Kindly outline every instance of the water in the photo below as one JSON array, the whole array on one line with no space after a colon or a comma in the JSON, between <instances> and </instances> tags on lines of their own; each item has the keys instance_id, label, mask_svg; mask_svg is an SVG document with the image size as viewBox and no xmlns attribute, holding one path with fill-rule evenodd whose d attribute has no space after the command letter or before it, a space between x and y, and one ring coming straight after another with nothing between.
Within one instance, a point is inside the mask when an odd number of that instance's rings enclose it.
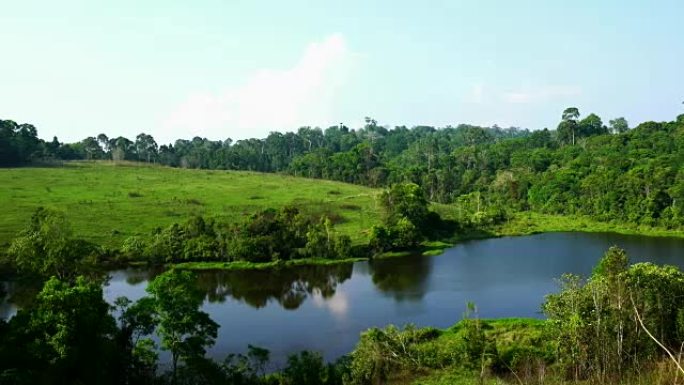
<instances>
[{"instance_id":1,"label":"water","mask_svg":"<svg viewBox=\"0 0 684 385\"><path fill-rule=\"evenodd\" d=\"M282 364L287 355L305 349L320 351L326 359L333 360L353 349L361 332L369 327L411 323L421 326L447 327L460 319L468 301L476 302L480 317L543 317L539 309L545 295L557 291L556 279L565 272L587 276L608 247L617 245L627 250L632 262L648 261L684 267L684 239L663 238L589 233L550 233L539 235L472 241L461 244L436 257L411 257L333 266L300 267L275 271L209 272L201 273L198 281L207 294L204 308L221 327L215 346L210 349L209 356L222 360L227 354L245 352L248 344L269 348L275 366ZM122 295L134 300L144 295L146 286L153 273L139 270L112 271L110 283L105 289L105 297L110 301Z\"/></svg>"}]
</instances>

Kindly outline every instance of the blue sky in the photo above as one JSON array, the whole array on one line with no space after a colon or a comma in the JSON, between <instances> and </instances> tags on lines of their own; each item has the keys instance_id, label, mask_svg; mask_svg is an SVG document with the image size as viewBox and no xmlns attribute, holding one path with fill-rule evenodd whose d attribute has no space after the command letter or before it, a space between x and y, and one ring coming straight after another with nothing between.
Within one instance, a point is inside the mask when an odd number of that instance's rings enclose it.
<instances>
[{"instance_id":1,"label":"blue sky","mask_svg":"<svg viewBox=\"0 0 684 385\"><path fill-rule=\"evenodd\" d=\"M0 1L0 118L36 124L43 139L57 135L62 141L74 141L104 132L111 136L151 133L162 144L181 137L203 136L212 139L263 137L270 131L294 130L303 125L326 127L341 122L356 127L368 115L387 125L455 125L461 123L539 128L555 127L565 106L577 106L584 115L594 111L605 120L624 115L633 125L646 120L670 120L684 111L684 30L681 23L684 7L681 1L392 1L108 1Z\"/></svg>"}]
</instances>

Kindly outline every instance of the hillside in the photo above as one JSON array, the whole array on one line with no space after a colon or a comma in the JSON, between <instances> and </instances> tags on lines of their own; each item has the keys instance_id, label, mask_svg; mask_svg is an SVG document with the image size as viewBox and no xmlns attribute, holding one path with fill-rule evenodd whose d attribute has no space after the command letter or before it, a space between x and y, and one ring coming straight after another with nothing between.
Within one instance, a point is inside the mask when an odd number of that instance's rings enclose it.
<instances>
[{"instance_id":1,"label":"hillside","mask_svg":"<svg viewBox=\"0 0 684 385\"><path fill-rule=\"evenodd\" d=\"M191 170L124 162L124 163L102 162L70 162L61 167L0 169L0 200L3 204L3 214L0 220L0 244L4 249L25 225L35 208L43 206L65 211L76 235L101 245L118 246L128 236L149 234L153 229L184 221L193 214L234 221L259 209L270 207L276 208L295 203L300 209L330 214L337 223L337 228L357 242L365 240L367 236L364 231L379 219L374 199L375 189L342 183L244 171Z\"/></svg>"}]
</instances>

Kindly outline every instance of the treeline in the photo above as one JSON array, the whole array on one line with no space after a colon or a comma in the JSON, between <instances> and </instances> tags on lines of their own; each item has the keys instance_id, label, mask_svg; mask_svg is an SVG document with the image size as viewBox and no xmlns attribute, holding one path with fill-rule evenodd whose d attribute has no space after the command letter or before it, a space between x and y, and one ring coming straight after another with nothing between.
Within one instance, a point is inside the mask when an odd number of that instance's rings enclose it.
<instances>
[{"instance_id":1,"label":"treeline","mask_svg":"<svg viewBox=\"0 0 684 385\"><path fill-rule=\"evenodd\" d=\"M424 126L386 128L369 118L365 127L355 130L340 125L322 129L305 127L285 134L274 132L264 139L213 141L201 138L177 141L172 145L158 146L151 136L142 133L133 141L123 138L110 139L105 135L88 138L77 144L43 143L35 137L35 129L28 125L18 125L10 121L3 121L0 145L13 147L15 163L51 156L62 159L59 153L78 154L78 159L106 159L151 162L180 167L283 172L299 176L329 179L372 186L387 186L398 183L412 182L422 187L429 200L447 203L477 201L478 211L527 210L555 214L589 215L596 219L670 228L681 228L684 215L684 114L669 122L645 122L631 130L624 118L612 119L607 126L595 113L581 119L577 108L567 108L556 130L531 131L514 128L487 128L463 125L438 129Z\"/></svg>"},{"instance_id":2,"label":"treeline","mask_svg":"<svg viewBox=\"0 0 684 385\"><path fill-rule=\"evenodd\" d=\"M330 220L325 216L317 218L300 214L296 207L286 207L280 210L269 209L257 212L241 223L221 223L198 216L192 217L184 223L158 229L148 236L136 236L126 239L120 249L108 249L75 237L65 216L60 212L39 208L33 215L28 225L11 243L3 262L22 274L68 279L71 275L99 271L105 266L128 264L132 262L143 262L153 265L172 263L204 261L233 262L237 261L258 262L286 261L305 258L339 259L349 258L366 250L353 250L349 236L337 234Z\"/></svg>"},{"instance_id":3,"label":"treeline","mask_svg":"<svg viewBox=\"0 0 684 385\"><path fill-rule=\"evenodd\" d=\"M180 139L171 144L160 146L151 135L141 133L132 140L121 136L112 138L103 133L75 143L61 143L57 137L48 142L38 138L36 128L30 124L18 124L11 120L0 120L0 152L5 155L0 161L0 166L20 165L43 160L87 160L96 159L121 161L125 160L155 163L176 167L211 169L247 170L266 172L288 172L293 160L307 154L323 151L329 153L355 153L372 159L356 159L357 162L374 160L374 164L367 164L369 172L375 166L380 155L385 152L384 158L391 157L404 151L410 143L438 132L446 134L453 148L483 140L509 138L527 135L529 131L512 127L505 129L497 127L487 128L465 125L444 128L439 130L428 126L418 126L410 129L404 126L389 130L368 117L367 124L359 129L351 129L343 125L330 127L324 130L320 128L302 127L296 132L273 132L263 139L256 139L212 141L205 138L195 137L191 140ZM345 180L351 182L362 183L369 175L357 180Z\"/></svg>"},{"instance_id":4,"label":"treeline","mask_svg":"<svg viewBox=\"0 0 684 385\"><path fill-rule=\"evenodd\" d=\"M132 237L125 240L121 250L124 260L143 260L153 263L168 263L190 261L237 261L260 262L283 261L305 258L318 258L333 259L348 258L352 256L352 242L348 236L337 234L330 219L324 215L320 217L304 215L295 207L286 207L279 210L268 209L257 212L241 223L221 223L198 216L193 217L183 224L174 224L166 228L157 230L149 237Z\"/></svg>"}]
</instances>

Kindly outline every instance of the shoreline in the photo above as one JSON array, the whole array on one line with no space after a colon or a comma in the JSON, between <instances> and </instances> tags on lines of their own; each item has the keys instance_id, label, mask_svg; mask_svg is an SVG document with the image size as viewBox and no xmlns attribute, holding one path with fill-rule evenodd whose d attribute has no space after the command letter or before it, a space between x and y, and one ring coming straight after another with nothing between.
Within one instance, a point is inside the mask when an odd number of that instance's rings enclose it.
<instances>
[{"instance_id":1,"label":"shoreline","mask_svg":"<svg viewBox=\"0 0 684 385\"><path fill-rule=\"evenodd\" d=\"M376 259L387 259L411 256L434 256L442 254L446 250L467 241L534 235L536 234L562 232L605 233L670 238L684 238L684 230L673 230L596 221L586 217L552 215L529 212L518 212L510 220L491 229L478 230L441 240L424 242L420 247L411 250L389 251L370 257L363 257L336 259L308 258L285 261L259 262L236 261L230 262L187 262L166 265L167 267L198 271L205 270L225 270L229 271L250 270L261 270L299 266L324 266L365 261Z\"/></svg>"}]
</instances>

